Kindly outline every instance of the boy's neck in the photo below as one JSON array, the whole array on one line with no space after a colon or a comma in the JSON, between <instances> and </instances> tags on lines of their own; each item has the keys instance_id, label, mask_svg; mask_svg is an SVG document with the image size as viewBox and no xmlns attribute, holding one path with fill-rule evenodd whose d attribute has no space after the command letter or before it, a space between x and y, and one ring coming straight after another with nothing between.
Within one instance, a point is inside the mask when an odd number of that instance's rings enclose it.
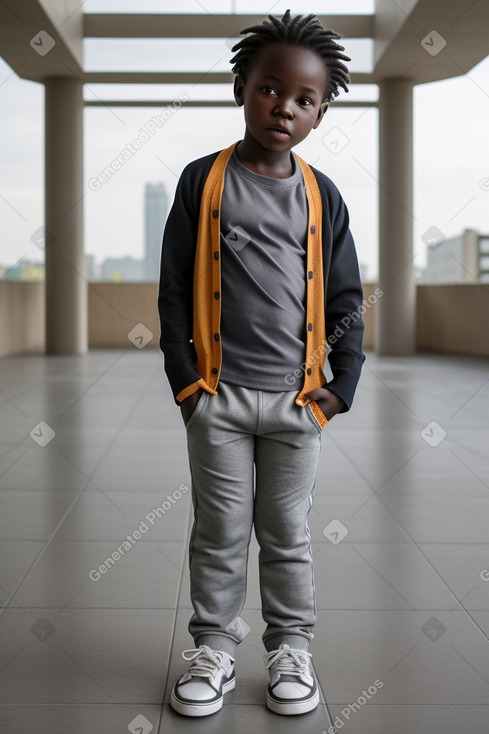
<instances>
[{"instance_id":1,"label":"boy's neck","mask_svg":"<svg viewBox=\"0 0 489 734\"><path fill-rule=\"evenodd\" d=\"M267 150L254 141L247 140L246 135L244 139L238 143L235 150L238 158L241 164L250 170L260 175L273 178L287 178L293 175L293 167L290 150L277 152Z\"/></svg>"}]
</instances>

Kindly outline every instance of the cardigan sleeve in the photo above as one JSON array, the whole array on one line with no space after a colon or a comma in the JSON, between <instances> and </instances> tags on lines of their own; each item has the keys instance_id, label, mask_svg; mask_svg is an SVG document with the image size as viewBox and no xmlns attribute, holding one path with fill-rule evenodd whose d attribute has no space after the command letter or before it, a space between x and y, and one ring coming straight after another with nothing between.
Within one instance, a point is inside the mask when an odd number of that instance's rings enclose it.
<instances>
[{"instance_id":1,"label":"cardigan sleeve","mask_svg":"<svg viewBox=\"0 0 489 734\"><path fill-rule=\"evenodd\" d=\"M345 404L341 412L345 412L350 409L365 357L362 351L364 325L362 317L363 291L354 241L349 226L349 213L344 201L334 185L330 188L328 225L326 235L330 240L330 245L327 249L329 254L329 262L325 271L325 298L326 336L328 348L328 360L334 378L325 386L341 398Z\"/></svg>"},{"instance_id":2,"label":"cardigan sleeve","mask_svg":"<svg viewBox=\"0 0 489 734\"><path fill-rule=\"evenodd\" d=\"M162 246L158 306L161 328L160 347L163 352L165 369L176 403L195 391L190 387L201 379L193 366L196 359L196 354L192 340L193 322L193 283L194 265L200 205L199 185L200 169L196 169L195 162L184 169L176 189L174 201L165 225Z\"/></svg>"}]
</instances>

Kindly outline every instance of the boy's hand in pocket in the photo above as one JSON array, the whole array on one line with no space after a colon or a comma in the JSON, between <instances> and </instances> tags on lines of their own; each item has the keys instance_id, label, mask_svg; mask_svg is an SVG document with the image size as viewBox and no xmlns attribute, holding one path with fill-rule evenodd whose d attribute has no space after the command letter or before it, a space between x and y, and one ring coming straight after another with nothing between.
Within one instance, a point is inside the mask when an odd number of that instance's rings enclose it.
<instances>
[{"instance_id":1,"label":"boy's hand in pocket","mask_svg":"<svg viewBox=\"0 0 489 734\"><path fill-rule=\"evenodd\" d=\"M202 392L201 388L194 393L186 398L180 405L181 413L185 426L190 419L199 401Z\"/></svg>"},{"instance_id":2,"label":"boy's hand in pocket","mask_svg":"<svg viewBox=\"0 0 489 734\"><path fill-rule=\"evenodd\" d=\"M331 391L325 388L318 388L308 393L306 397L316 402L328 421L330 421L344 406L344 401Z\"/></svg>"}]
</instances>

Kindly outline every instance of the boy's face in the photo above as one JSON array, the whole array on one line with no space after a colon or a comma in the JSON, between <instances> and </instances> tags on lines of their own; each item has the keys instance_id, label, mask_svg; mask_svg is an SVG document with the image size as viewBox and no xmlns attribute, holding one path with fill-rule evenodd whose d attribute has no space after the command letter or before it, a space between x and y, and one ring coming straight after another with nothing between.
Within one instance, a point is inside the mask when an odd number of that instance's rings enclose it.
<instances>
[{"instance_id":1,"label":"boy's face","mask_svg":"<svg viewBox=\"0 0 489 734\"><path fill-rule=\"evenodd\" d=\"M260 51L247 70L246 81L240 77L236 77L234 91L237 104L244 107L247 136L269 151L286 152L306 138L310 131L318 127L327 106L323 102L328 79L328 72L322 59L311 50L282 42L277 42L266 46Z\"/></svg>"}]
</instances>

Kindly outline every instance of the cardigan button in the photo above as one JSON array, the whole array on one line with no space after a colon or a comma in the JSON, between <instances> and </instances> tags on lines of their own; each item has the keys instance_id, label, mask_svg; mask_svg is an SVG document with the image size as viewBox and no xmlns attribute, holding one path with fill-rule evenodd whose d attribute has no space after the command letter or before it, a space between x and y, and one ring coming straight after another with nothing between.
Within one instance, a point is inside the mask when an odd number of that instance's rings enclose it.
<instances>
[{"instance_id":1,"label":"cardigan button","mask_svg":"<svg viewBox=\"0 0 489 734\"><path fill-rule=\"evenodd\" d=\"M311 279L313 278L313 271L309 271L308 274L308 278Z\"/></svg>"},{"instance_id":2,"label":"cardigan button","mask_svg":"<svg viewBox=\"0 0 489 734\"><path fill-rule=\"evenodd\" d=\"M215 333L214 335L214 339L215 341L219 341L220 340L220 336L219 333Z\"/></svg>"},{"instance_id":3,"label":"cardigan button","mask_svg":"<svg viewBox=\"0 0 489 734\"><path fill-rule=\"evenodd\" d=\"M308 323L308 326L307 327L309 332L311 332L313 330L313 326L312 323Z\"/></svg>"},{"instance_id":4,"label":"cardigan button","mask_svg":"<svg viewBox=\"0 0 489 734\"><path fill-rule=\"evenodd\" d=\"M214 259L217 260L219 259L219 251L215 251L214 254Z\"/></svg>"},{"instance_id":5,"label":"cardigan button","mask_svg":"<svg viewBox=\"0 0 489 734\"><path fill-rule=\"evenodd\" d=\"M219 215L219 211L218 210L214 210L213 213L213 218L217 219Z\"/></svg>"},{"instance_id":6,"label":"cardigan button","mask_svg":"<svg viewBox=\"0 0 489 734\"><path fill-rule=\"evenodd\" d=\"M218 299L219 301L220 295L219 291L215 291L217 292L214 292L214 297L217 301Z\"/></svg>"},{"instance_id":7,"label":"cardigan button","mask_svg":"<svg viewBox=\"0 0 489 734\"><path fill-rule=\"evenodd\" d=\"M216 368L212 368L212 370L211 370L214 375L218 373L218 369Z\"/></svg>"},{"instance_id":8,"label":"cardigan button","mask_svg":"<svg viewBox=\"0 0 489 734\"><path fill-rule=\"evenodd\" d=\"M313 369L309 368L307 370L307 375L311 375L312 374L312 370Z\"/></svg>"},{"instance_id":9,"label":"cardigan button","mask_svg":"<svg viewBox=\"0 0 489 734\"><path fill-rule=\"evenodd\" d=\"M313 236L316 232L316 228L315 225L312 225L310 229L312 235L313 233Z\"/></svg>"}]
</instances>

